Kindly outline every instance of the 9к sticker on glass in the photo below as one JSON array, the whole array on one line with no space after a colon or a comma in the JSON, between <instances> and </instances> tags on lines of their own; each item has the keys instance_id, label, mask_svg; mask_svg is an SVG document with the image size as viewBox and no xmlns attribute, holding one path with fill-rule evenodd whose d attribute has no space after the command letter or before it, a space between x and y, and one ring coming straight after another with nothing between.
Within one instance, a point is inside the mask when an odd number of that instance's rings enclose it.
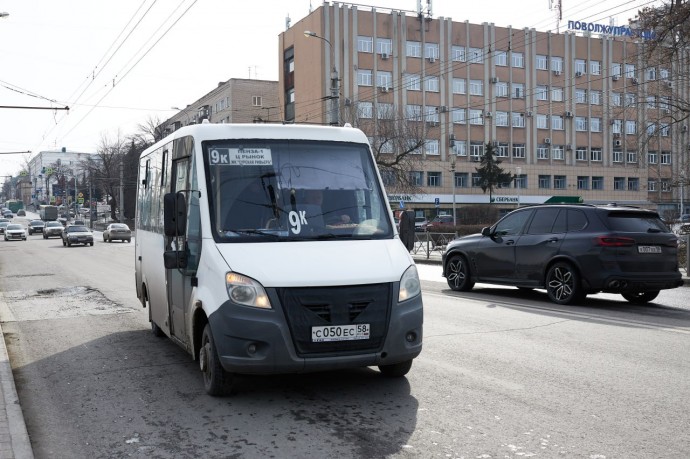
<instances>
[{"instance_id":1,"label":"9\u043a sticker on glass","mask_svg":"<svg viewBox=\"0 0 690 459\"><path fill-rule=\"evenodd\" d=\"M272 161L271 150L267 148L215 148L209 151L209 161L211 165L246 166L268 166L272 165Z\"/></svg>"}]
</instances>

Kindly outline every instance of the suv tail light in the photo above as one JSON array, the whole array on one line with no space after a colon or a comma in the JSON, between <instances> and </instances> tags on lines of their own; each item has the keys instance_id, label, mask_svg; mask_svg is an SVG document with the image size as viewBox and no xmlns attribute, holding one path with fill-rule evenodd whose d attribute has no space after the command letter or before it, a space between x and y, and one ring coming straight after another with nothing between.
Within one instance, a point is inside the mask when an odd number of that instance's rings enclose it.
<instances>
[{"instance_id":1,"label":"suv tail light","mask_svg":"<svg viewBox=\"0 0 690 459\"><path fill-rule=\"evenodd\" d=\"M625 237L603 236L599 236L595 238L595 243L600 246L609 247L625 247L632 246L636 243L634 239Z\"/></svg>"}]
</instances>

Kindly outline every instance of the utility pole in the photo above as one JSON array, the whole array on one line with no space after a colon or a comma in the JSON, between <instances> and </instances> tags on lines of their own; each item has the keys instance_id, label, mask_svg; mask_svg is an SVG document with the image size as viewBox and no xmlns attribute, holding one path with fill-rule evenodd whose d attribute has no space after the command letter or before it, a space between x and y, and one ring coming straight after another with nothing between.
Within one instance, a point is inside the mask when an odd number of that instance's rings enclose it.
<instances>
[{"instance_id":1,"label":"utility pole","mask_svg":"<svg viewBox=\"0 0 690 459\"><path fill-rule=\"evenodd\" d=\"M123 202L124 198L123 181L123 170L124 166L122 158L120 161L120 176L119 199L119 217L117 221L122 222L124 218L124 213Z\"/></svg>"}]
</instances>

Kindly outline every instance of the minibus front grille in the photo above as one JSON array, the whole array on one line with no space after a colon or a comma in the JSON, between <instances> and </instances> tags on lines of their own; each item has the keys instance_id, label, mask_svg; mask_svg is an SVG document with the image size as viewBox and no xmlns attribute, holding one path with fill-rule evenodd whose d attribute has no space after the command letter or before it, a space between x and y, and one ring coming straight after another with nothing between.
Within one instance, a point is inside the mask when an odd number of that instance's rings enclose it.
<instances>
[{"instance_id":1,"label":"minibus front grille","mask_svg":"<svg viewBox=\"0 0 690 459\"><path fill-rule=\"evenodd\" d=\"M345 355L366 352L377 352L382 348L388 328L392 290L392 284L366 284L368 285L276 289L287 319L288 325L297 353L301 356ZM370 331L369 339L323 342L312 342L312 326L351 325L354 324L368 324Z\"/></svg>"}]
</instances>

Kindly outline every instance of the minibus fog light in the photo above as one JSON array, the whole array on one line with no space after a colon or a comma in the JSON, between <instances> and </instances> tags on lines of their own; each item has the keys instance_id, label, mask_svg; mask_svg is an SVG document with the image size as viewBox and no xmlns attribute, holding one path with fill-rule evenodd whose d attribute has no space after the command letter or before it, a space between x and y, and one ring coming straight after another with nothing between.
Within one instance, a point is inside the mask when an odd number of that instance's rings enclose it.
<instances>
[{"instance_id":1,"label":"minibus fog light","mask_svg":"<svg viewBox=\"0 0 690 459\"><path fill-rule=\"evenodd\" d=\"M421 287L416 266L412 264L405 272L401 278L400 283L399 295L398 302L402 302L413 298L421 293Z\"/></svg>"},{"instance_id":2,"label":"minibus fog light","mask_svg":"<svg viewBox=\"0 0 690 459\"><path fill-rule=\"evenodd\" d=\"M229 298L235 303L248 306L270 309L271 307L268 297L263 287L256 281L248 277L237 273L230 272L226 274L226 282Z\"/></svg>"}]
</instances>

